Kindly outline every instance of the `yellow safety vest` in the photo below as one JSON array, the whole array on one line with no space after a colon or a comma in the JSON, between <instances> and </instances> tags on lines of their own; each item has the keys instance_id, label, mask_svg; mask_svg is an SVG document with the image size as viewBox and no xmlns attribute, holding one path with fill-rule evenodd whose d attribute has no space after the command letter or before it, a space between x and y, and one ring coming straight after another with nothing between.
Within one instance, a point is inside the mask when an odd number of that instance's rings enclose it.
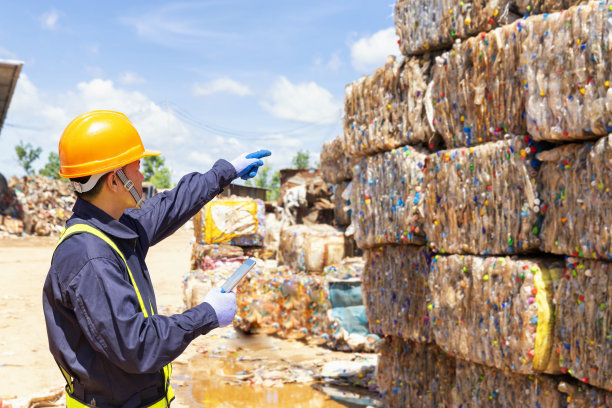
<instances>
[{"instance_id":1,"label":"yellow safety vest","mask_svg":"<svg viewBox=\"0 0 612 408\"><path fill-rule=\"evenodd\" d=\"M107 236L99 230L86 224L76 224L69 227L62 232L58 243L55 249L65 240L73 235L81 233L89 233L98 237L108 244L123 260L125 264L133 287L137 295L140 307L145 317L148 318L148 313L132 273L124 256L113 241ZM165 396L155 403L145 408L164 408L169 407L175 396L170 383L170 379L172 371L171 363L163 367L165 383ZM61 365L60 368L67 382L66 391L66 403L68 408L78 408L91 407L93 406L77 399L73 394L74 390L72 377ZM149 302L151 309L151 315L154 314L150 299Z\"/></svg>"}]
</instances>

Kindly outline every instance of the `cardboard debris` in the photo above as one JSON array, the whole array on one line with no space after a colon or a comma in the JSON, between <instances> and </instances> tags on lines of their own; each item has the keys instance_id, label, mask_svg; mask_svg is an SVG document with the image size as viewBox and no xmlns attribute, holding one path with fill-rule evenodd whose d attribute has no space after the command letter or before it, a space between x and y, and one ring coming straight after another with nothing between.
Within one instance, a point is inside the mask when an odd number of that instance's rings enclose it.
<instances>
[{"instance_id":1,"label":"cardboard debris","mask_svg":"<svg viewBox=\"0 0 612 408\"><path fill-rule=\"evenodd\" d=\"M461 2L451 2L444 0L398 0L395 7L395 17L396 31L400 39L400 47L403 54L409 55L420 54L430 50L449 47L458 39L464 39L510 23L521 16L533 13L544 13L566 9L571 6L579 3L583 0L497 0L483 1L465 0Z\"/></svg>"},{"instance_id":2,"label":"cardboard debris","mask_svg":"<svg viewBox=\"0 0 612 408\"><path fill-rule=\"evenodd\" d=\"M610 191L612 184L612 136L607 136L595 142L575 143L566 145L538 154L537 158L543 161L539 174L541 181L541 208L545 215L540 234L542 251L552 253L612 260L612 234L610 230L612 223L612 213L608 210L612 199Z\"/></svg>"},{"instance_id":3,"label":"cardboard debris","mask_svg":"<svg viewBox=\"0 0 612 408\"><path fill-rule=\"evenodd\" d=\"M324 142L321 148L320 159L320 165L321 177L326 183L333 184L337 184L343 181L352 179L352 166L350 160L345 144L344 136L339 136L331 140Z\"/></svg>"},{"instance_id":4,"label":"cardboard debris","mask_svg":"<svg viewBox=\"0 0 612 408\"><path fill-rule=\"evenodd\" d=\"M557 390L558 382L555 378L545 375L525 375L517 374L508 370L501 370L457 359L456 368L456 383L452 392L452 407L497 407L501 408L512 407L541 407L558 408L563 407L567 397Z\"/></svg>"},{"instance_id":5,"label":"cardboard debris","mask_svg":"<svg viewBox=\"0 0 612 408\"><path fill-rule=\"evenodd\" d=\"M451 50L436 58L432 71L432 80L428 100L432 102L432 123L435 129L443 138L447 148L470 146L503 139L505 134L525 134L525 128L523 95L524 91L519 69L521 45L519 31L519 22L495 29L489 33L470 38L463 42L456 43ZM486 3L492 5L495 1Z\"/></svg>"},{"instance_id":6,"label":"cardboard debris","mask_svg":"<svg viewBox=\"0 0 612 408\"><path fill-rule=\"evenodd\" d=\"M281 262L297 272L321 272L325 267L340 262L344 257L345 238L344 233L329 225L322 224L308 225L297 224L282 229L280 235L279 258Z\"/></svg>"},{"instance_id":7,"label":"cardboard debris","mask_svg":"<svg viewBox=\"0 0 612 408\"><path fill-rule=\"evenodd\" d=\"M348 226L351 222L351 215L352 211L351 207L352 183L351 181L344 181L333 186L333 195L331 198L334 205L334 221L337 226Z\"/></svg>"},{"instance_id":8,"label":"cardboard debris","mask_svg":"<svg viewBox=\"0 0 612 408\"><path fill-rule=\"evenodd\" d=\"M345 88L344 145L348 156L363 157L383 151L387 151L408 144L418 145L433 142L433 133L426 117L424 101L429 77L430 58L418 58L405 59L400 63L390 56L387 65L376 70L372 76L365 76Z\"/></svg>"},{"instance_id":9,"label":"cardboard debris","mask_svg":"<svg viewBox=\"0 0 612 408\"><path fill-rule=\"evenodd\" d=\"M394 243L415 244L425 244L423 224L424 166L426 155L424 150L408 146L400 148L363 159L355 168L355 175L352 186L352 221L355 226L355 239L359 248L369 248L377 245Z\"/></svg>"},{"instance_id":10,"label":"cardboard debris","mask_svg":"<svg viewBox=\"0 0 612 408\"><path fill-rule=\"evenodd\" d=\"M612 33L612 23L609 18L609 1L592 1L580 7L574 7L562 12L531 17L520 23L524 31L523 52L520 63L526 94L526 109L527 131L536 140L553 140L564 141L580 139L590 139L612 132L612 90L609 85L612 74L612 66L608 63L612 57L612 50L609 44L609 37Z\"/></svg>"},{"instance_id":11,"label":"cardboard debris","mask_svg":"<svg viewBox=\"0 0 612 408\"><path fill-rule=\"evenodd\" d=\"M404 246L384 246L366 251L366 260L363 278L363 296L366 307L371 332L383 335L399 336L407 340L412 340L420 342L433 342L433 328L428 315L428 306L431 302L428 284L429 267L431 252L424 247L408 245Z\"/></svg>"},{"instance_id":12,"label":"cardboard debris","mask_svg":"<svg viewBox=\"0 0 612 408\"><path fill-rule=\"evenodd\" d=\"M52 179L38 175L33 175L20 178L13 177L8 181L8 188L15 193L18 204L22 211L16 215L13 210L9 210L9 216L18 217L7 222L8 216L4 220L4 229L11 233L19 235L22 233L41 236L56 235L62 231L66 220L72 216L72 208L76 200L76 197L66 181Z\"/></svg>"},{"instance_id":13,"label":"cardboard debris","mask_svg":"<svg viewBox=\"0 0 612 408\"><path fill-rule=\"evenodd\" d=\"M564 394L567 405L563 405L568 408L597 407L608 407L612 406L612 390L608 391L587 385L586 384L564 379L559 383L558 388L559 391Z\"/></svg>"},{"instance_id":14,"label":"cardboard debris","mask_svg":"<svg viewBox=\"0 0 612 408\"><path fill-rule=\"evenodd\" d=\"M307 339L323 342L323 334L329 332L326 313L330 306L324 277L320 274L312 274L296 273L286 267L281 266L277 268L254 268L239 287L240 296L237 296L237 327L248 333L261 333L274 334L284 338L301 339Z\"/></svg>"},{"instance_id":15,"label":"cardboard debris","mask_svg":"<svg viewBox=\"0 0 612 408\"><path fill-rule=\"evenodd\" d=\"M534 159L539 147L528 137L513 136L505 140L472 147L437 152L428 156L425 174L423 211L426 217L424 227L431 249L439 253L502 254L525 252L537 249L540 243L538 234L541 223L539 189L536 177L539 164Z\"/></svg>"},{"instance_id":16,"label":"cardboard debris","mask_svg":"<svg viewBox=\"0 0 612 408\"><path fill-rule=\"evenodd\" d=\"M449 407L452 388L455 381L455 359L445 354L436 345L428 345L405 341L398 337L388 337L382 343L376 374L376 379L384 407Z\"/></svg>"},{"instance_id":17,"label":"cardboard debris","mask_svg":"<svg viewBox=\"0 0 612 408\"><path fill-rule=\"evenodd\" d=\"M612 264L607 262L568 257L566 261L567 265L560 280L558 281L554 299L556 314L555 334L557 339L555 350L562 372L567 373L581 381L612 392Z\"/></svg>"},{"instance_id":18,"label":"cardboard debris","mask_svg":"<svg viewBox=\"0 0 612 408\"><path fill-rule=\"evenodd\" d=\"M510 369L515 372L526 374L541 372L560 373L557 359L553 356L554 338L553 326L555 319L553 302L554 292L553 284L560 276L564 264L547 260L521 259L506 257L485 257L456 255L444 256L436 255L432 261L429 283L432 298L428 308L433 327L434 340L445 352L466 360L501 369Z\"/></svg>"}]
</instances>

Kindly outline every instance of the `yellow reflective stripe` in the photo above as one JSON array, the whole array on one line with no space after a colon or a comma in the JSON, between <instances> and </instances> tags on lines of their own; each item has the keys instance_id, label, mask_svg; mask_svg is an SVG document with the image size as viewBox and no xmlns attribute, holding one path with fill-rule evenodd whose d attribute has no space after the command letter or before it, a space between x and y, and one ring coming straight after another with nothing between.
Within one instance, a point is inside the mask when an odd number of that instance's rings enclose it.
<instances>
[{"instance_id":1,"label":"yellow reflective stripe","mask_svg":"<svg viewBox=\"0 0 612 408\"><path fill-rule=\"evenodd\" d=\"M169 387L168 391L165 397L153 404L143 408L164 408L168 407L175 397L172 387ZM66 408L90 408L94 406L83 403L67 392L66 395Z\"/></svg>"},{"instance_id":2,"label":"yellow reflective stripe","mask_svg":"<svg viewBox=\"0 0 612 408\"><path fill-rule=\"evenodd\" d=\"M86 224L76 224L71 226L63 231L60 240L57 245L58 245L70 236L76 233L86 232L96 236L104 241L115 250L125 263L131 282L134 288L142 311L145 317L148 317L148 313L131 271L124 256L111 239L99 230Z\"/></svg>"},{"instance_id":3,"label":"yellow reflective stripe","mask_svg":"<svg viewBox=\"0 0 612 408\"><path fill-rule=\"evenodd\" d=\"M61 366L58 364L59 367L67 383L67 388L66 386L67 392L73 393L73 385L72 378L68 372Z\"/></svg>"}]
</instances>

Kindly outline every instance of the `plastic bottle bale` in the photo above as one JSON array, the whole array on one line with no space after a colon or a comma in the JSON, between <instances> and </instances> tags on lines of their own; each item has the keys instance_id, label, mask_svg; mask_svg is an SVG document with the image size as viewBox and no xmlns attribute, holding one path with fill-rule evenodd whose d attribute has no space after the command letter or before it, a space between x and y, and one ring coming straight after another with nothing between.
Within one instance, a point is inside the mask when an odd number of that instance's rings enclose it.
<instances>
[{"instance_id":1,"label":"plastic bottle bale","mask_svg":"<svg viewBox=\"0 0 612 408\"><path fill-rule=\"evenodd\" d=\"M366 261L362 285L363 296L371 332L383 335L399 336L405 339L424 343L433 342L432 327L429 320L428 307L431 301L428 284L429 267L431 252L422 246L384 246L366 251Z\"/></svg>"},{"instance_id":2,"label":"plastic bottle bale","mask_svg":"<svg viewBox=\"0 0 612 408\"><path fill-rule=\"evenodd\" d=\"M351 202L352 208L352 222L355 226L355 239L359 248L369 248L377 245L394 243L411 244L425 244L425 236L422 225L424 215L422 198L424 186L423 181L423 170L426 154L423 149L409 146L404 147L363 159L355 169L355 177L353 181Z\"/></svg>"},{"instance_id":3,"label":"plastic bottle bale","mask_svg":"<svg viewBox=\"0 0 612 408\"><path fill-rule=\"evenodd\" d=\"M227 242L236 237L247 236L258 233L258 201L245 197L241 197L236 199L216 199L207 203L204 207L203 211L204 219L204 237L205 243L210 244Z\"/></svg>"},{"instance_id":4,"label":"plastic bottle bale","mask_svg":"<svg viewBox=\"0 0 612 408\"><path fill-rule=\"evenodd\" d=\"M487 32L497 27L512 23L518 16L510 12L512 0L503 0L481 1L465 0L461 2L442 0L398 0L395 7L395 16L396 32L400 39L400 47L403 54L410 55L421 54L430 50L446 48L453 44L457 39L464 39L482 32Z\"/></svg>"},{"instance_id":5,"label":"plastic bottle bale","mask_svg":"<svg viewBox=\"0 0 612 408\"><path fill-rule=\"evenodd\" d=\"M333 195L331 198L334 205L334 220L336 225L341 226L348 226L351 221L351 202L350 198L352 194L352 185L351 181L343 181L333 186Z\"/></svg>"},{"instance_id":6,"label":"plastic bottle bale","mask_svg":"<svg viewBox=\"0 0 612 408\"><path fill-rule=\"evenodd\" d=\"M435 129L443 138L448 148L470 146L502 139L506 133L524 134L526 130L523 99L524 88L519 73L520 40L518 24L514 23L456 44L451 50L436 58L432 71L431 87L427 99L433 103L433 114L432 123Z\"/></svg>"},{"instance_id":7,"label":"plastic bottle bale","mask_svg":"<svg viewBox=\"0 0 612 408\"><path fill-rule=\"evenodd\" d=\"M352 166L350 160L350 156L347 154L344 140L344 136L339 136L331 140L324 142L321 149L320 160L320 165L321 177L326 183L333 184L338 184L344 181L352 179Z\"/></svg>"},{"instance_id":8,"label":"plastic bottle bale","mask_svg":"<svg viewBox=\"0 0 612 408\"><path fill-rule=\"evenodd\" d=\"M386 65L376 70L372 76L364 76L345 88L345 107L344 128L345 148L350 156L363 157L383 151L387 151L408 144L415 145L428 143L434 139L434 135L427 119L424 102L429 79L430 57L403 59L401 63L390 56Z\"/></svg>"},{"instance_id":9,"label":"plastic bottle bale","mask_svg":"<svg viewBox=\"0 0 612 408\"><path fill-rule=\"evenodd\" d=\"M607 136L595 142L572 143L538 154L538 159L543 161L539 174L541 182L541 209L545 213L540 234L542 251L552 253L570 255L588 258L612 260L612 233L609 228L612 223L612 214L609 210L612 195L610 191L612 184L612 174L610 170L612 166L612 136Z\"/></svg>"},{"instance_id":10,"label":"plastic bottle bale","mask_svg":"<svg viewBox=\"0 0 612 408\"><path fill-rule=\"evenodd\" d=\"M558 386L558 390L563 394L567 395L565 399L567 403L564 407L571 408L594 407L612 407L612 391L608 391L582 383L568 379L563 379Z\"/></svg>"},{"instance_id":11,"label":"plastic bottle bale","mask_svg":"<svg viewBox=\"0 0 612 408\"><path fill-rule=\"evenodd\" d=\"M555 333L557 340L556 351L562 371L569 374L581 381L612 392L612 264L607 262L567 257L567 267L563 272L562 278L558 281L555 296L556 316Z\"/></svg>"},{"instance_id":12,"label":"plastic bottle bale","mask_svg":"<svg viewBox=\"0 0 612 408\"><path fill-rule=\"evenodd\" d=\"M528 137L512 136L505 140L472 147L437 152L428 156L425 170L424 227L431 249L441 253L463 253L487 255L494 254L509 254L527 252L537 249L540 245L538 234L541 223L539 188L536 176L539 162L534 159L539 147Z\"/></svg>"},{"instance_id":13,"label":"plastic bottle bale","mask_svg":"<svg viewBox=\"0 0 612 408\"><path fill-rule=\"evenodd\" d=\"M287 265L296 272L313 271L321 272L327 266L339 262L344 256L344 233L330 225L322 224L306 225L299 224L290 226L281 229L279 248L280 257L283 264Z\"/></svg>"},{"instance_id":14,"label":"plastic bottle bale","mask_svg":"<svg viewBox=\"0 0 612 408\"><path fill-rule=\"evenodd\" d=\"M526 108L527 130L536 140L546 140L561 141L581 139L591 139L612 132L612 90L609 85L612 75L612 50L608 43L612 25L608 1L593 2L583 6L573 7L563 12L530 17L521 23L524 33L523 48L521 63L525 87L529 90L526 94Z\"/></svg>"},{"instance_id":15,"label":"plastic bottle bale","mask_svg":"<svg viewBox=\"0 0 612 408\"><path fill-rule=\"evenodd\" d=\"M455 378L455 359L443 353L437 346L421 344L404 340L398 337L388 337L382 341L376 373L376 379L384 407L451 407L451 394Z\"/></svg>"},{"instance_id":16,"label":"plastic bottle bale","mask_svg":"<svg viewBox=\"0 0 612 408\"><path fill-rule=\"evenodd\" d=\"M552 351L555 340L553 336L554 308L552 301L554 293L553 283L558 279L564 266L562 262L545 260L470 256L456 255L444 256L436 255L432 261L429 277L429 288L432 299L428 307L435 341L445 352L466 360L501 369L509 369L518 373L529 374L541 372L560 373L558 360Z\"/></svg>"},{"instance_id":17,"label":"plastic bottle bale","mask_svg":"<svg viewBox=\"0 0 612 408\"><path fill-rule=\"evenodd\" d=\"M452 407L497 407L502 408L517 407L539 407L556 408L565 407L565 396L557 390L558 382L555 377L544 375L524 375L515 373L509 370L502 370L481 365L459 359L456 360L456 383L452 392Z\"/></svg>"}]
</instances>

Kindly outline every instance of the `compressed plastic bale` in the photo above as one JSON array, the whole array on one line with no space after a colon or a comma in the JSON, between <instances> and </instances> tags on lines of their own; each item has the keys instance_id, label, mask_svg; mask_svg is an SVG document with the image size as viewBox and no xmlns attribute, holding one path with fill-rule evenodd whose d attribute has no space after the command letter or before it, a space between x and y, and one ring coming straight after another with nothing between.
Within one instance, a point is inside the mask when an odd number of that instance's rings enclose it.
<instances>
[{"instance_id":1,"label":"compressed plastic bale","mask_svg":"<svg viewBox=\"0 0 612 408\"><path fill-rule=\"evenodd\" d=\"M322 272L325 267L341 261L344 256L344 247L345 237L343 232L331 226L323 224L308 225L298 224L281 229L279 251L282 262L290 267L295 271L303 272L305 271Z\"/></svg>"},{"instance_id":2,"label":"compressed plastic bale","mask_svg":"<svg viewBox=\"0 0 612 408\"><path fill-rule=\"evenodd\" d=\"M405 246L384 246L366 251L366 259L362 291L371 332L383 335L390 335L420 342L433 342L432 327L429 320L428 306L431 302L428 284L429 266L431 252L424 247L409 245Z\"/></svg>"},{"instance_id":3,"label":"compressed plastic bale","mask_svg":"<svg viewBox=\"0 0 612 408\"><path fill-rule=\"evenodd\" d=\"M560 408L565 406L565 396L557 390L558 382L554 377L543 375L524 375L515 373L509 370L501 370L457 359L456 364L456 383L452 391L452 407L485 407L513 408L534 407Z\"/></svg>"},{"instance_id":4,"label":"compressed plastic bale","mask_svg":"<svg viewBox=\"0 0 612 408\"><path fill-rule=\"evenodd\" d=\"M345 87L344 145L349 156L362 157L383 151L387 151L408 144L415 145L435 142L435 138L426 116L424 101L429 79L430 57L404 59L399 63L391 56L386 65L376 70L372 76L365 76Z\"/></svg>"},{"instance_id":5,"label":"compressed plastic bale","mask_svg":"<svg viewBox=\"0 0 612 408\"><path fill-rule=\"evenodd\" d=\"M389 337L384 339L381 345L379 358L376 373L376 378L383 405L387 407L451 407L451 398L452 388L455 381L455 359L443 353L437 346L422 344L404 340L398 337Z\"/></svg>"},{"instance_id":6,"label":"compressed plastic bale","mask_svg":"<svg viewBox=\"0 0 612 408\"><path fill-rule=\"evenodd\" d=\"M361 281L363 273L365 261L362 257L347 257L338 262L326 267L323 272L328 280L350 280Z\"/></svg>"},{"instance_id":7,"label":"compressed plastic bale","mask_svg":"<svg viewBox=\"0 0 612 408\"><path fill-rule=\"evenodd\" d=\"M572 6L582 3L587 3L589 0L512 0L513 5L519 13L524 15L533 14L548 13L556 11L562 11L567 9Z\"/></svg>"},{"instance_id":8,"label":"compressed plastic bale","mask_svg":"<svg viewBox=\"0 0 612 408\"><path fill-rule=\"evenodd\" d=\"M612 49L610 45L612 21L610 17L609 1L593 1L584 6L573 7L563 12L530 17L521 23L524 34L521 62L526 92L526 109L527 131L537 140L562 140L590 139L612 132L612 89L610 89L610 80L612 76Z\"/></svg>"},{"instance_id":9,"label":"compressed plastic bale","mask_svg":"<svg viewBox=\"0 0 612 408\"><path fill-rule=\"evenodd\" d=\"M423 181L423 168L426 156L424 150L408 146L400 148L363 159L355 168L352 190L351 204L352 208L352 222L355 227L355 240L359 248L369 248L377 245L394 243L417 244L425 244L425 236L422 225L424 216L422 198L424 186Z\"/></svg>"},{"instance_id":10,"label":"compressed plastic bale","mask_svg":"<svg viewBox=\"0 0 612 408\"><path fill-rule=\"evenodd\" d=\"M432 80L427 100L433 103L431 120L435 129L443 138L447 148L470 146L501 139L508 133L515 134L525 134L526 128L524 117L523 86L518 70L519 66L520 46L519 26L514 23L456 44L451 50L436 58L432 71Z\"/></svg>"},{"instance_id":11,"label":"compressed plastic bale","mask_svg":"<svg viewBox=\"0 0 612 408\"><path fill-rule=\"evenodd\" d=\"M425 172L424 212L425 216L424 227L430 248L439 253L500 254L510 254L535 250L540 244L538 234L541 223L539 188L536 176L539 163L534 159L539 147L528 137L512 136L505 140L472 147L441 151L428 156Z\"/></svg>"},{"instance_id":12,"label":"compressed plastic bale","mask_svg":"<svg viewBox=\"0 0 612 408\"><path fill-rule=\"evenodd\" d=\"M334 220L336 225L341 226L348 226L351 221L351 202L350 198L352 193L352 183L349 181L344 181L333 186L333 192L332 201L334 205Z\"/></svg>"},{"instance_id":13,"label":"compressed plastic bale","mask_svg":"<svg viewBox=\"0 0 612 408\"><path fill-rule=\"evenodd\" d=\"M251 235L258 233L258 219L257 215L258 207L257 201L245 197L244 199L216 200L211 201L204 206L204 237L205 243L210 244L227 242L236 237Z\"/></svg>"},{"instance_id":14,"label":"compressed plastic bale","mask_svg":"<svg viewBox=\"0 0 612 408\"><path fill-rule=\"evenodd\" d=\"M258 246L264 246L265 236L267 235L266 216L265 205L264 201L260 199L256 199L255 201L257 205L256 216L257 219L256 230L254 233L245 235L239 235L232 238L231 241L232 244L238 246L245 246L249 247Z\"/></svg>"},{"instance_id":15,"label":"compressed plastic bale","mask_svg":"<svg viewBox=\"0 0 612 408\"><path fill-rule=\"evenodd\" d=\"M215 258L206 256L198 260L197 265L197 269L193 269L190 273L185 276L183 283L183 299L186 309L194 307L203 302L206 294L214 287L218 287L222 285L244 261L246 257L220 258ZM259 261L255 268L261 268L263 261ZM237 290L240 290L241 283Z\"/></svg>"},{"instance_id":16,"label":"compressed plastic bale","mask_svg":"<svg viewBox=\"0 0 612 408\"><path fill-rule=\"evenodd\" d=\"M421 54L430 50L445 48L453 44L456 39L464 39L482 32L489 31L496 27L505 25L515 20L518 16L511 13L510 8L512 2L508 0L499 0L481 1L465 0L461 2L445 0L398 0L395 7L395 16L396 32L400 39L400 46L402 53L408 55Z\"/></svg>"},{"instance_id":17,"label":"compressed plastic bale","mask_svg":"<svg viewBox=\"0 0 612 408\"><path fill-rule=\"evenodd\" d=\"M607 136L595 142L573 143L540 153L537 158L543 161L539 174L541 182L541 207L545 214L540 234L542 250L546 252L592 258L612 259L612 213L609 209L612 198L610 191L612 184L612 136Z\"/></svg>"},{"instance_id":18,"label":"compressed plastic bale","mask_svg":"<svg viewBox=\"0 0 612 408\"><path fill-rule=\"evenodd\" d=\"M320 170L322 179L327 183L332 184L339 184L340 182L352 179L352 166L350 161L350 157L347 153L345 145L344 136L339 136L331 140L324 142L321 149L320 158Z\"/></svg>"},{"instance_id":19,"label":"compressed plastic bale","mask_svg":"<svg viewBox=\"0 0 612 408\"><path fill-rule=\"evenodd\" d=\"M581 381L612 392L612 264L607 262L567 257L567 267L563 272L562 278L558 281L555 296L556 315L555 334L557 339L556 350L562 372L567 373Z\"/></svg>"},{"instance_id":20,"label":"compressed plastic bale","mask_svg":"<svg viewBox=\"0 0 612 408\"><path fill-rule=\"evenodd\" d=\"M295 273L286 267L270 268L257 268L248 274L244 281L240 284L237 299L237 327L244 331L251 333L263 333L274 334L284 338L317 340L324 342L324 335L329 332L326 314L330 307L326 282L322 275L314 274Z\"/></svg>"},{"instance_id":21,"label":"compressed plastic bale","mask_svg":"<svg viewBox=\"0 0 612 408\"><path fill-rule=\"evenodd\" d=\"M612 391L608 391L587 385L586 384L564 379L558 384L558 390L565 395L566 404L562 406L569 408L596 407L612 407Z\"/></svg>"},{"instance_id":22,"label":"compressed plastic bale","mask_svg":"<svg viewBox=\"0 0 612 408\"><path fill-rule=\"evenodd\" d=\"M241 257L244 255L243 248L227 244L198 244L197 242L192 244L191 263L191 270L195 270L197 269L204 270L211 269L210 265L212 261L219 259Z\"/></svg>"},{"instance_id":23,"label":"compressed plastic bale","mask_svg":"<svg viewBox=\"0 0 612 408\"><path fill-rule=\"evenodd\" d=\"M445 352L466 360L501 369L509 369L519 373L528 374L541 372L560 373L557 359L552 351L555 342L553 330L554 318L554 306L552 302L554 291L553 283L558 279L564 265L558 262L545 260L487 257L455 255L443 256L438 255L432 261L429 277L429 289L431 293L431 302L428 306L435 341Z\"/></svg>"}]
</instances>

